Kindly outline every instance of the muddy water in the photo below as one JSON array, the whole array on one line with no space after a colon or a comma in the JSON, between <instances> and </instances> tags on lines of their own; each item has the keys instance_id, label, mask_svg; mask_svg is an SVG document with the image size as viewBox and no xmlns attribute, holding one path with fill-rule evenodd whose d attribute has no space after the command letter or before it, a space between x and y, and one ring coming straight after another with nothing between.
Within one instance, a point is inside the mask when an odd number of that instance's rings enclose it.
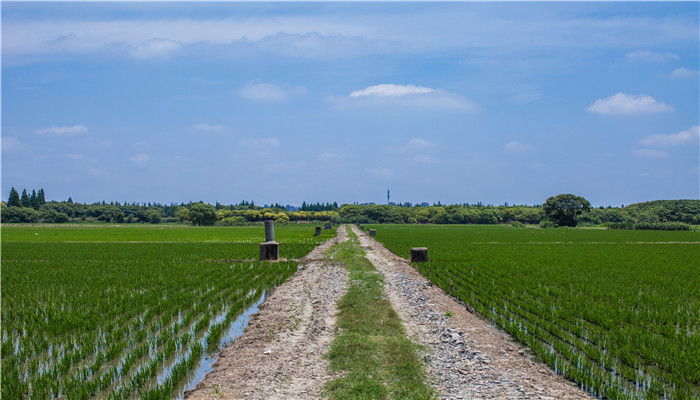
<instances>
[{"instance_id":1,"label":"muddy water","mask_svg":"<svg viewBox=\"0 0 700 400\"><path fill-rule=\"evenodd\" d=\"M251 315L259 312L259 307L263 302L268 294L264 291L260 298L238 316L223 335L220 341L218 350L214 356L211 351L206 351L201 357L197 365L180 384L173 393L172 398L180 400L184 398L184 392L193 389L198 383L202 381L207 374L213 370L213 365L216 361L218 357L218 352L232 342L241 335L249 323Z\"/></svg>"}]
</instances>

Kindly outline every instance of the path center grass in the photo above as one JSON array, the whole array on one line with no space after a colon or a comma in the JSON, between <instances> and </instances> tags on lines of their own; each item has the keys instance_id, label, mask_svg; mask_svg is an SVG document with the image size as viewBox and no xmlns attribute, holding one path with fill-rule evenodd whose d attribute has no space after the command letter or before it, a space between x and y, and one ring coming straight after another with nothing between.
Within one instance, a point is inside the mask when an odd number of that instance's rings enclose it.
<instances>
[{"instance_id":1,"label":"path center grass","mask_svg":"<svg viewBox=\"0 0 700 400\"><path fill-rule=\"evenodd\" d=\"M331 370L345 372L344 376L328 383L326 389L330 399L431 399L435 398L432 388L425 384L426 376L423 366L416 354L416 345L407 338L400 319L385 295L383 287L384 281L383 277L365 257L356 235L348 228L349 241L339 243L330 249L327 254L343 264L350 274L350 286L347 293L337 302L339 310L337 324L340 333L333 342L328 356Z\"/></svg>"}]
</instances>

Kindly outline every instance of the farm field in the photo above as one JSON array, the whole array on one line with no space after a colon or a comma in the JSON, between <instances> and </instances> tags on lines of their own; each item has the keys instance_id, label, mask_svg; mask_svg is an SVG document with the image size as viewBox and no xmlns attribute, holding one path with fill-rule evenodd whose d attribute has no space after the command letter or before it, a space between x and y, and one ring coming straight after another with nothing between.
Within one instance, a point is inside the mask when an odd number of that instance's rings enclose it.
<instances>
[{"instance_id":1,"label":"farm field","mask_svg":"<svg viewBox=\"0 0 700 400\"><path fill-rule=\"evenodd\" d=\"M400 257L409 258L410 247L428 247L430 262L413 264L425 276L451 294L472 307L479 314L529 347L538 358L594 396L618 399L675 398L700 398L700 232L620 231L573 229L527 229L502 226L372 225L377 233L375 238Z\"/></svg>"},{"instance_id":2,"label":"farm field","mask_svg":"<svg viewBox=\"0 0 700 400\"><path fill-rule=\"evenodd\" d=\"M275 226L276 241L280 242L280 257L289 261L256 262L264 235L264 227L206 227L96 226L70 227L48 226L2 227L2 398L50 398L167 399L174 397L192 377L192 371L207 353L216 352L236 319L245 309L259 301L266 291L283 282L298 269L297 259L303 257L318 244L333 236L335 231L324 230L321 237L313 237L313 226Z\"/></svg>"}]
</instances>

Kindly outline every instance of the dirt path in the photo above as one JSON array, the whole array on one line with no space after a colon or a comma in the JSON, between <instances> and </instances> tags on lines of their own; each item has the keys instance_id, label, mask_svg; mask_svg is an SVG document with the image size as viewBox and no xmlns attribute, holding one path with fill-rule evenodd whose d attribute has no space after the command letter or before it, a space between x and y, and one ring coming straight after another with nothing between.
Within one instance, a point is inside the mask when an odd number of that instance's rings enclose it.
<instances>
[{"instance_id":1,"label":"dirt path","mask_svg":"<svg viewBox=\"0 0 700 400\"><path fill-rule=\"evenodd\" d=\"M424 347L422 354L433 386L441 399L592 399L572 383L553 373L546 365L531 360L527 352L506 335L467 311L438 287L434 286L403 260L353 227L369 259L385 277L385 291L403 321L409 336ZM241 337L223 351L212 372L192 391L185 393L185 399L320 399L323 384L335 378L326 371L328 363L323 357L328 351L335 334L336 302L347 291L347 272L323 257L323 252L335 243L348 238L342 225L337 237L319 246L300 262L305 267L273 292L260 307Z\"/></svg>"},{"instance_id":2,"label":"dirt path","mask_svg":"<svg viewBox=\"0 0 700 400\"><path fill-rule=\"evenodd\" d=\"M323 257L323 252L337 242L348 239L345 229L340 227L336 238L330 240L315 249L299 262L304 267L289 280L275 289L260 307L260 311L251 318L250 324L236 341L223 350L211 373L191 391L184 394L186 399L307 399L320 397L320 391L324 384L333 378L327 371L327 362L323 357L328 351L335 332L336 301L347 291L347 274L344 268L335 266Z\"/></svg>"},{"instance_id":3,"label":"dirt path","mask_svg":"<svg viewBox=\"0 0 700 400\"><path fill-rule=\"evenodd\" d=\"M526 351L505 334L498 331L471 313L413 269L408 262L389 251L384 246L353 227L369 259L385 276L385 289L394 307L402 319L409 335L425 348L423 354L429 374L433 379L432 383L440 399L592 399L572 383L557 375L544 364L532 361ZM452 313L451 317L444 316L448 312Z\"/></svg>"}]
</instances>

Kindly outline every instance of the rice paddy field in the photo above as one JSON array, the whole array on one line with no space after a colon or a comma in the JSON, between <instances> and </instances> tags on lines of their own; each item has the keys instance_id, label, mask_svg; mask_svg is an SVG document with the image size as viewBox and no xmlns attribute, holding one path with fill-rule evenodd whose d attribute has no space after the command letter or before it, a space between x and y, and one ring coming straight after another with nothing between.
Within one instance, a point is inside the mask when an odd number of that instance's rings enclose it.
<instances>
[{"instance_id":1,"label":"rice paddy field","mask_svg":"<svg viewBox=\"0 0 700 400\"><path fill-rule=\"evenodd\" d=\"M236 321L246 309L260 302L265 292L282 283L298 269L297 261L320 243L335 235L335 230L324 230L322 236L314 237L314 226L276 226L275 236L280 245L281 262L258 262L259 245L264 239L264 227L259 227L65 226L12 226L2 225L2 384L0 396L4 399L100 398L105 399L176 399L195 378L195 371L204 358L217 351L225 340L229 340Z\"/></svg>"},{"instance_id":2,"label":"rice paddy field","mask_svg":"<svg viewBox=\"0 0 700 400\"><path fill-rule=\"evenodd\" d=\"M585 229L536 229L499 226L375 225L377 239L399 256L409 259L410 247L428 247L430 262L413 264L422 274L473 309L480 315L528 347L538 358L594 396L613 399L700 399L700 232L624 231Z\"/></svg>"}]
</instances>

